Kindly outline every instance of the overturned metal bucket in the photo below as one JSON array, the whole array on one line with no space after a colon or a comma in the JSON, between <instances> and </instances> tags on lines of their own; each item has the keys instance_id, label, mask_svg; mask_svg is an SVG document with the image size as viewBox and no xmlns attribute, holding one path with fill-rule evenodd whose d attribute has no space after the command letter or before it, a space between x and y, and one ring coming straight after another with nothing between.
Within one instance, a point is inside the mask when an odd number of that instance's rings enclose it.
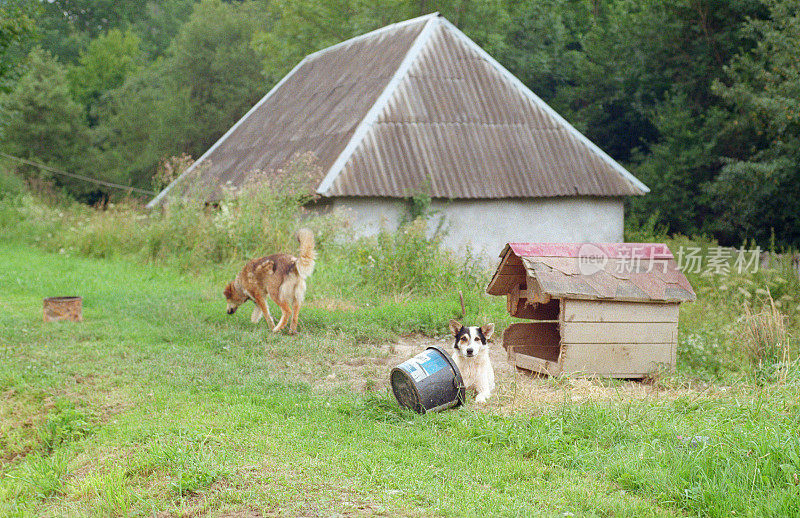
<instances>
[{"instance_id":1,"label":"overturned metal bucket","mask_svg":"<svg viewBox=\"0 0 800 518\"><path fill-rule=\"evenodd\" d=\"M82 298L77 296L62 296L60 297L51 297L43 299L43 319L46 322L61 321L65 320L68 321L80 322L83 320L82 315Z\"/></svg>"},{"instance_id":2,"label":"overturned metal bucket","mask_svg":"<svg viewBox=\"0 0 800 518\"><path fill-rule=\"evenodd\" d=\"M393 392L399 404L421 414L439 411L460 405L464 402L465 390L461 375L456 364L442 347L434 345L391 370L390 379Z\"/></svg>"}]
</instances>

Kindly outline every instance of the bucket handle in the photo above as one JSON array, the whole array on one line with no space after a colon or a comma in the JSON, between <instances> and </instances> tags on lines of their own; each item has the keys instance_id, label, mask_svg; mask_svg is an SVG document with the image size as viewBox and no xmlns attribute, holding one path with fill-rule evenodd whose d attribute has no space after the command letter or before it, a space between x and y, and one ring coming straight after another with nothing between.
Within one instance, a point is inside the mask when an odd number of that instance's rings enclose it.
<instances>
[{"instance_id":1,"label":"bucket handle","mask_svg":"<svg viewBox=\"0 0 800 518\"><path fill-rule=\"evenodd\" d=\"M453 386L457 392L457 398L460 403L463 404L465 403L465 387L463 383L459 383L459 379L456 377L454 377L453 382Z\"/></svg>"}]
</instances>

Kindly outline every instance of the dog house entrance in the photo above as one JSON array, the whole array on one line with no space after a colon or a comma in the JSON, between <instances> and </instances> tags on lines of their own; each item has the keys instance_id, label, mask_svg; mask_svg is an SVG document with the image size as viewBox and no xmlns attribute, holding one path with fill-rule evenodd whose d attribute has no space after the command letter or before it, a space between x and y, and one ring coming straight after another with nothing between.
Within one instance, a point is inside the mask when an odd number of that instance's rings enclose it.
<instances>
[{"instance_id":1,"label":"dog house entrance","mask_svg":"<svg viewBox=\"0 0 800 518\"><path fill-rule=\"evenodd\" d=\"M552 299L546 303L521 304L511 312L513 316L530 320L526 322L512 324L504 333L504 346L508 352L510 360L520 367L541 372L549 372L555 370L558 363L561 351L560 314L560 299Z\"/></svg>"}]
</instances>

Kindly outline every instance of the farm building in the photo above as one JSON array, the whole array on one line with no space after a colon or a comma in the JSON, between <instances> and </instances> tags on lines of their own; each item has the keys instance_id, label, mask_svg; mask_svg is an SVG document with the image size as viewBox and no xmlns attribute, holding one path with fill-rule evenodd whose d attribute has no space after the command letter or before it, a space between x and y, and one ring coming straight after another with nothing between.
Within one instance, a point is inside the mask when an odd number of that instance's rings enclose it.
<instances>
[{"instance_id":1,"label":"farm building","mask_svg":"<svg viewBox=\"0 0 800 518\"><path fill-rule=\"evenodd\" d=\"M430 195L433 229L442 217L449 232L445 243L454 249L469 243L477 253L497 251L512 235L515 240L570 242L623 240L623 198L648 192L648 188L568 123L494 59L445 18L434 14L391 25L308 55L184 173L150 202L150 208L163 202L168 191L181 192L198 180L211 187L208 201L220 200L224 187L239 188L258 171L267 174L280 170L298 156L312 153L324 176L316 188L323 207L351 209L356 228L365 234L375 233L385 224L391 231L407 213L411 196Z\"/></svg>"},{"instance_id":2,"label":"farm building","mask_svg":"<svg viewBox=\"0 0 800 518\"><path fill-rule=\"evenodd\" d=\"M552 375L562 374L627 378L643 377L660 369L674 369L676 359L679 303L695 300L695 294L687 279L678 269L672 254L664 244L596 244L508 243L501 253L501 261L486 290L490 295L506 295L510 315L529 321L511 324L504 333L503 342L510 361L518 367L535 372Z\"/></svg>"}]
</instances>

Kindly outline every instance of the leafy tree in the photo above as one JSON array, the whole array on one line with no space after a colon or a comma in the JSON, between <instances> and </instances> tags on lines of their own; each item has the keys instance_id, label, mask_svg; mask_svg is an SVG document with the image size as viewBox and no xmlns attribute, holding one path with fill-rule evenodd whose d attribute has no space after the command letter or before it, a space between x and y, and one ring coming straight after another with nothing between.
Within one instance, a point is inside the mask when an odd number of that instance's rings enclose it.
<instances>
[{"instance_id":1,"label":"leafy tree","mask_svg":"<svg viewBox=\"0 0 800 518\"><path fill-rule=\"evenodd\" d=\"M628 199L628 215L643 221L655 215L657 223L665 224L673 232L697 233L706 228L709 220L714 217L710 207L711 199L703 186L714 178L720 167L719 149L724 139L724 134L719 130L728 116L727 111L712 105L701 114L697 112L686 94L675 89L655 110L653 122L660 135L659 141L651 145L648 154L637 152L633 158L637 163L632 170L652 190L648 195Z\"/></svg>"},{"instance_id":2,"label":"leafy tree","mask_svg":"<svg viewBox=\"0 0 800 518\"><path fill-rule=\"evenodd\" d=\"M696 233L712 230L715 210L711 205L712 197L705 187L718 174L723 164L721 156L741 148L741 136L724 128L731 112L711 90L711 84L725 73L723 67L739 51L747 53L755 41L741 30L747 19L765 16L759 0L680 0L676 1L654 0L640 5L642 9L631 21L629 53L637 57L638 64L630 73L622 66L623 76L633 79L634 88L617 100L629 105L638 117L644 117L652 130L640 135L638 149L632 140L629 157L609 146L613 156L629 161L631 169L652 189L644 198L628 200L629 213L644 221L654 212L660 214L659 224L665 224L671 232ZM589 131L588 135L602 144L606 140L602 132ZM616 135L625 134L618 122L607 126ZM609 99L609 94L600 94L600 99Z\"/></svg>"},{"instance_id":3,"label":"leafy tree","mask_svg":"<svg viewBox=\"0 0 800 518\"><path fill-rule=\"evenodd\" d=\"M507 39L507 52L496 57L535 93L560 112L565 112L569 105L568 96L564 95L577 85L579 78L576 73L585 59L582 40L591 27L592 15L591 5L587 2L576 2L569 0L526 0L516 4L510 11L511 21Z\"/></svg>"},{"instance_id":4,"label":"leafy tree","mask_svg":"<svg viewBox=\"0 0 800 518\"><path fill-rule=\"evenodd\" d=\"M42 37L39 44L59 58L62 63L72 64L77 62L81 52L92 39L106 33L111 29L121 29L139 13L143 12L146 4L145 0L50 0L42 3L42 11L36 22Z\"/></svg>"},{"instance_id":5,"label":"leafy tree","mask_svg":"<svg viewBox=\"0 0 800 518\"><path fill-rule=\"evenodd\" d=\"M88 162L86 158L89 152L89 133L82 114L82 107L73 100L70 94L65 69L52 55L36 47L29 56L24 72L12 91L0 97L0 113L3 121L2 134L2 149L9 154L73 172L81 172ZM64 177L55 177L56 183L63 186L73 195L84 196L94 189L90 186ZM31 174L50 175L37 170L27 170Z\"/></svg>"},{"instance_id":6,"label":"leafy tree","mask_svg":"<svg viewBox=\"0 0 800 518\"><path fill-rule=\"evenodd\" d=\"M491 53L504 51L506 43L505 33L509 22L509 17L503 2L499 0L445 0L435 1L391 0L380 2L372 2L364 0L334 0L323 2L316 0L277 0L270 3L268 9L270 19L274 20L272 24L256 34L253 44L263 61L265 74L272 83L276 82L308 54L389 24L438 11Z\"/></svg>"},{"instance_id":7,"label":"leafy tree","mask_svg":"<svg viewBox=\"0 0 800 518\"><path fill-rule=\"evenodd\" d=\"M653 39L663 40L669 32L663 13L655 0L640 3L626 0L584 1L549 0L539 1L529 0L516 5L512 12L512 28L509 35L508 67L536 93L618 160L629 160L635 149L646 147L657 135L647 112L663 94L668 79L659 74L658 64L662 61Z\"/></svg>"},{"instance_id":8,"label":"leafy tree","mask_svg":"<svg viewBox=\"0 0 800 518\"><path fill-rule=\"evenodd\" d=\"M134 185L147 188L155 167L161 157L179 153L185 143L183 137L188 130L184 106L188 99L178 97L169 75L169 71L163 59L131 75L121 87L107 93L107 102L101 105L99 111L99 124L94 130L94 139L99 151L97 166L105 170L114 171L121 176L127 176Z\"/></svg>"},{"instance_id":9,"label":"leafy tree","mask_svg":"<svg viewBox=\"0 0 800 518\"><path fill-rule=\"evenodd\" d=\"M93 39L102 36L115 29L122 31L132 30L140 39L142 49L152 58L163 55L182 25L188 18L198 0L52 0L40 2L41 8L36 20L41 37L39 44L57 56L62 63L75 64Z\"/></svg>"},{"instance_id":10,"label":"leafy tree","mask_svg":"<svg viewBox=\"0 0 800 518\"><path fill-rule=\"evenodd\" d=\"M695 115L702 117L705 110L719 102L710 92L711 82L722 75L722 68L738 50L753 45L739 32L747 17L758 16L761 11L759 0L609 0L593 3L593 24L580 40L585 59L578 63L576 85L567 95L572 101L571 107L578 122L585 127L587 135L618 160L630 161L636 151L647 154L650 146L664 137L656 123L674 113L673 105L675 98L681 98ZM663 105L665 113L658 114Z\"/></svg>"},{"instance_id":11,"label":"leafy tree","mask_svg":"<svg viewBox=\"0 0 800 518\"><path fill-rule=\"evenodd\" d=\"M0 5L0 91L7 91L11 87L7 84L17 64L10 51L21 43L32 38L35 33L35 26L30 14L25 12L19 5Z\"/></svg>"},{"instance_id":12,"label":"leafy tree","mask_svg":"<svg viewBox=\"0 0 800 518\"><path fill-rule=\"evenodd\" d=\"M127 76L136 71L142 66L142 60L139 37L129 30L124 32L117 29L112 29L107 34L99 36L91 41L86 51L82 52L79 61L79 65L69 69L68 76L75 99L86 105L91 125L97 125L97 109L101 99L105 93L120 87L124 82Z\"/></svg>"},{"instance_id":13,"label":"leafy tree","mask_svg":"<svg viewBox=\"0 0 800 518\"><path fill-rule=\"evenodd\" d=\"M129 28L141 38L141 48L151 59L160 56L164 55L175 37L179 32L184 23L189 19L198 0L147 0L143 10L130 20Z\"/></svg>"},{"instance_id":14,"label":"leafy tree","mask_svg":"<svg viewBox=\"0 0 800 518\"><path fill-rule=\"evenodd\" d=\"M326 2L320 2L316 0L275 0L269 4L267 10L269 19L273 20L271 26L264 28L256 33L253 40L253 46L263 60L263 70L271 83L275 83L308 54L395 21L408 17L408 8L402 1L392 1L379 6L383 16L375 16L371 7L374 3L361 0L333 0Z\"/></svg>"},{"instance_id":15,"label":"leafy tree","mask_svg":"<svg viewBox=\"0 0 800 518\"><path fill-rule=\"evenodd\" d=\"M800 62L798 58L800 46L800 0L768 0L769 19L751 19L746 26L746 34L758 43L752 51L739 53L725 69L726 77L716 82L713 89L735 110L735 116L729 121L728 130L742 136L739 153L727 155L727 163L710 187L718 217L715 230L727 240L753 238L764 246L769 245L773 231L776 244L800 247Z\"/></svg>"},{"instance_id":16,"label":"leafy tree","mask_svg":"<svg viewBox=\"0 0 800 518\"><path fill-rule=\"evenodd\" d=\"M490 54L494 56L502 56L508 52L507 34L511 26L511 16L506 2L499 0L438 0L430 3L434 9L430 9L439 12Z\"/></svg>"},{"instance_id":17,"label":"leafy tree","mask_svg":"<svg viewBox=\"0 0 800 518\"><path fill-rule=\"evenodd\" d=\"M148 186L157 164L166 157L186 153L198 157L266 93L266 83L261 73L261 63L250 44L256 30L262 27L264 18L259 12L260 5L254 2L238 3L224 3L218 0L205 0L196 6L190 18L173 41L165 57L129 77L123 85L109 93L109 104L101 112L101 122L98 134L104 167L127 171L139 186Z\"/></svg>"},{"instance_id":18,"label":"leafy tree","mask_svg":"<svg viewBox=\"0 0 800 518\"><path fill-rule=\"evenodd\" d=\"M183 27L170 48L168 64L175 85L188 99L188 111L191 121L188 152L196 156L207 148L266 93L266 86L257 55L250 45L255 32L262 27L261 14L257 3L230 4L214 0L205 0L196 6L190 19Z\"/></svg>"}]
</instances>

